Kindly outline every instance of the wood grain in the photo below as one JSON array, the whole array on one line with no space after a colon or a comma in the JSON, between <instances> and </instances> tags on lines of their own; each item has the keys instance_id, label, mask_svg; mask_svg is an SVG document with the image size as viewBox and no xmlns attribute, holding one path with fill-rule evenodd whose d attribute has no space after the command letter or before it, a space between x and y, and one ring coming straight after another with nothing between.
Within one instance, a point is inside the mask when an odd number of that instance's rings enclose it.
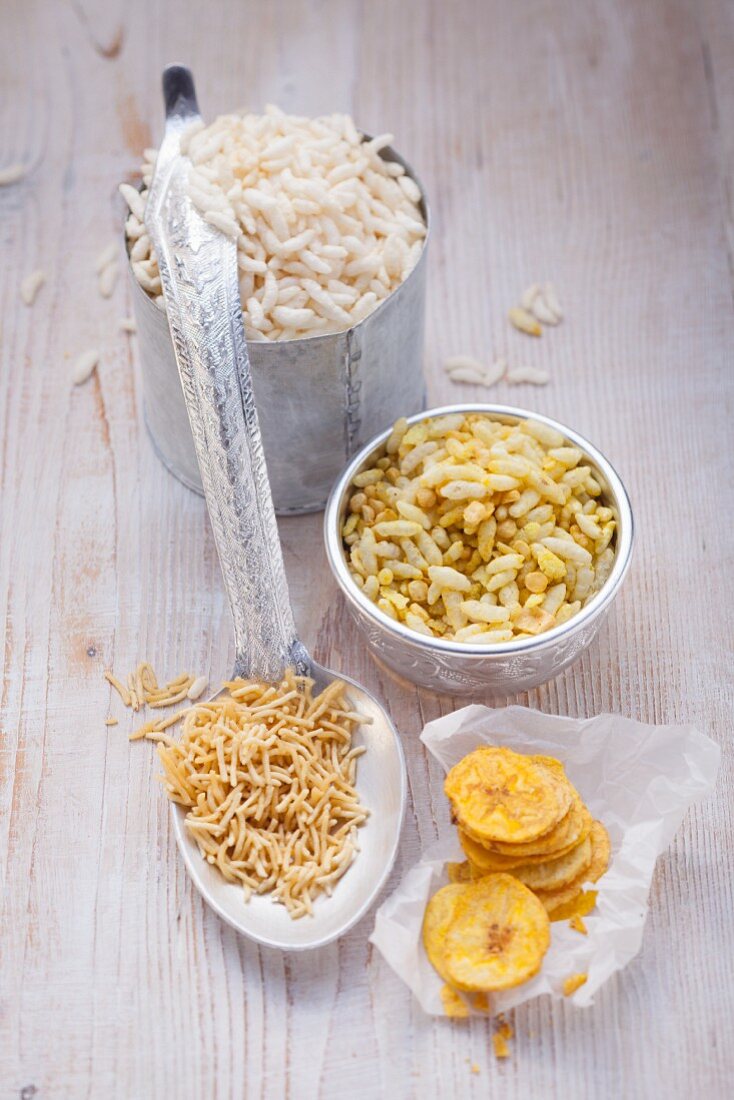
<instances>
[{"instance_id":1,"label":"wood grain","mask_svg":"<svg viewBox=\"0 0 734 1100\"><path fill-rule=\"evenodd\" d=\"M726 1097L734 1086L732 763L732 490L734 167L734 10L722 0L439 2L192 2L5 0L0 65L0 166L20 159L30 167L24 183L0 190L0 509L0 633L4 647L0 721L0 1090L9 1096L142 1098L379 1097ZM498 387L497 397L556 415L596 441L618 467L633 497L639 535L634 568L613 615L591 652L558 680L517 700L548 712L580 715L614 710L648 721L693 721L726 749L717 794L692 812L656 872L643 953L582 1012L538 1001L516 1012L512 1058L497 1064L484 1020L462 1026L426 1017L367 941L372 919L317 955L287 958L238 939L195 896L175 850L153 752L125 739L131 723L101 678L105 666L125 672L145 656L164 674L189 668L218 680L232 658L228 613L204 506L159 466L142 425L134 340L116 331L131 302L124 281L106 302L95 291L94 258L120 230L116 182L135 171L141 149L161 134L160 69L170 59L191 64L207 116L245 102L255 108L270 100L303 113L348 109L367 131L390 131L429 189L435 217L430 273L426 366L432 402L478 398L481 392L449 383L441 359L459 352L546 367L554 379L546 389ZM457 703L394 683L369 660L328 575L317 517L283 521L282 532L301 633L320 659L359 678L386 702L404 736L412 798L393 884L448 824L439 775L416 738L423 724ZM557 282L568 316L562 327L533 342L509 330L504 314L526 284L545 277ZM100 348L101 364L88 386L71 387L71 362L89 345ZM20 304L19 280L38 265L49 275L32 310ZM102 725L108 709L122 718L117 728Z\"/></svg>"}]
</instances>

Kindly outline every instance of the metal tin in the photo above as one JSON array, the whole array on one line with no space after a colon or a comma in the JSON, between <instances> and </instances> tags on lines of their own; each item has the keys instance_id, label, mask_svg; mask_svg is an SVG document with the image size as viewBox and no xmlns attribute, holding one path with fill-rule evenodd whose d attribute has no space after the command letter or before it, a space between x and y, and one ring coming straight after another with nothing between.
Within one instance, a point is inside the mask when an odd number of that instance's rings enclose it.
<instances>
[{"instance_id":1,"label":"metal tin","mask_svg":"<svg viewBox=\"0 0 734 1100\"><path fill-rule=\"evenodd\" d=\"M392 149L383 149L384 159L400 162L422 191L422 211L428 230L419 262L403 283L366 318L349 330L291 341L252 341L248 345L257 407L274 504L277 514L299 514L323 509L333 483L346 462L371 437L391 423L398 408L412 415L425 407L425 385L422 370L427 248L430 231L429 211L422 185L405 161ZM132 270L134 311L142 370L145 420L157 454L169 471L187 486L201 494L202 484L166 316L135 280Z\"/></svg>"},{"instance_id":2,"label":"metal tin","mask_svg":"<svg viewBox=\"0 0 734 1100\"><path fill-rule=\"evenodd\" d=\"M585 439L564 425L534 412L500 405L454 405L434 409L408 418L411 424L428 417L459 412L481 412L511 424L528 417L556 429L584 452L587 464L591 466L609 505L615 509L618 524L613 571L594 598L567 622L537 637L485 647L420 635L388 617L360 591L349 573L341 536L352 478L378 458L391 430L384 431L355 455L334 486L325 513L325 542L329 565L346 599L349 611L364 635L373 656L392 673L433 691L454 694L480 692L505 695L526 691L560 674L588 647L602 625L630 564L633 544L633 520L630 502L623 483L608 460Z\"/></svg>"}]
</instances>

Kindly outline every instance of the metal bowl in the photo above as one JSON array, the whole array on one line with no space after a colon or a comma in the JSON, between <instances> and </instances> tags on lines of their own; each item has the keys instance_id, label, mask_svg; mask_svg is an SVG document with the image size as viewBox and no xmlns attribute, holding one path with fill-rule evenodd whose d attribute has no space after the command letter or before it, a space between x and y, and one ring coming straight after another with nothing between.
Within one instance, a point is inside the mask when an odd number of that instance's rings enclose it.
<instances>
[{"instance_id":1,"label":"metal bowl","mask_svg":"<svg viewBox=\"0 0 734 1100\"><path fill-rule=\"evenodd\" d=\"M499 405L470 404L439 407L408 418L410 424L435 416L453 413L482 413L509 424L530 418L557 430L582 451L602 487L603 500L616 511L615 563L603 587L571 620L538 636L488 647L424 636L389 618L361 592L349 572L341 535L353 477L382 456L390 428L374 438L353 458L332 489L325 513L325 542L329 565L346 599L350 613L362 631L373 656L392 673L433 691L452 694L480 692L506 695L528 690L558 675L588 647L599 630L620 587L630 563L633 543L633 516L625 486L608 460L589 442L573 430L552 419L527 410Z\"/></svg>"}]
</instances>

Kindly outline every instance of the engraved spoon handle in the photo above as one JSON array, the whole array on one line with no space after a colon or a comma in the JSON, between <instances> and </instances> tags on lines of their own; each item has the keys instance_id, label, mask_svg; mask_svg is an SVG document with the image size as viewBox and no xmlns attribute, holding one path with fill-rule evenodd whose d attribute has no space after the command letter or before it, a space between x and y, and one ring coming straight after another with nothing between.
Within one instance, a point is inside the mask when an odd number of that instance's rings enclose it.
<instances>
[{"instance_id":1,"label":"engraved spoon handle","mask_svg":"<svg viewBox=\"0 0 734 1100\"><path fill-rule=\"evenodd\" d=\"M180 153L182 129L200 118L192 75L183 66L169 66L162 75L167 124L147 202L145 223L157 255L167 314L215 540L233 617L235 638L235 674L275 681L289 665L305 672L311 662L297 638L255 405L241 310L235 241L207 222L195 208L186 190L191 161Z\"/></svg>"}]
</instances>

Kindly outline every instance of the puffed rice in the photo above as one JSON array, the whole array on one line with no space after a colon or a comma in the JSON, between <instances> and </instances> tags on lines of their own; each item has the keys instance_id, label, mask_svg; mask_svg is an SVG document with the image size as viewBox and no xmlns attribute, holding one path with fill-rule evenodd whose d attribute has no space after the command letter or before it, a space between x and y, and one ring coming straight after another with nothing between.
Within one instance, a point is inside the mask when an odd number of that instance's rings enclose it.
<instances>
[{"instance_id":1,"label":"puffed rice","mask_svg":"<svg viewBox=\"0 0 734 1100\"><path fill-rule=\"evenodd\" d=\"M542 633L574 616L607 580L614 561L615 512L602 500L600 487L580 448L572 447L559 431L532 419L510 426L481 413L466 413L426 419L409 426L405 419L396 422L382 456L355 477L342 534L352 577L363 593L391 618L419 633L474 644L496 644Z\"/></svg>"},{"instance_id":2,"label":"puffed rice","mask_svg":"<svg viewBox=\"0 0 734 1100\"><path fill-rule=\"evenodd\" d=\"M272 105L261 115L229 115L218 118L210 126L194 125L183 134L181 146L193 163L188 186L189 197L208 222L237 241L240 288L246 331L249 339L283 340L345 330L363 320L406 279L419 260L427 230L420 210L421 192L399 163L383 160L380 153L393 139L388 133L365 142L348 116L336 115L315 119L288 116ZM147 190L151 182L155 151L146 150L142 193L125 183L119 187L131 210L126 225L133 271L143 289L157 299L161 293L157 262L143 225Z\"/></svg>"},{"instance_id":3,"label":"puffed rice","mask_svg":"<svg viewBox=\"0 0 734 1100\"><path fill-rule=\"evenodd\" d=\"M27 173L27 167L18 161L9 165L4 168L0 169L0 186L8 186L17 182L24 178Z\"/></svg>"},{"instance_id":4,"label":"puffed rice","mask_svg":"<svg viewBox=\"0 0 734 1100\"><path fill-rule=\"evenodd\" d=\"M22 300L26 306L32 306L39 291L46 281L47 277L45 271L38 269L29 274L21 281L20 288L20 294Z\"/></svg>"}]
</instances>

